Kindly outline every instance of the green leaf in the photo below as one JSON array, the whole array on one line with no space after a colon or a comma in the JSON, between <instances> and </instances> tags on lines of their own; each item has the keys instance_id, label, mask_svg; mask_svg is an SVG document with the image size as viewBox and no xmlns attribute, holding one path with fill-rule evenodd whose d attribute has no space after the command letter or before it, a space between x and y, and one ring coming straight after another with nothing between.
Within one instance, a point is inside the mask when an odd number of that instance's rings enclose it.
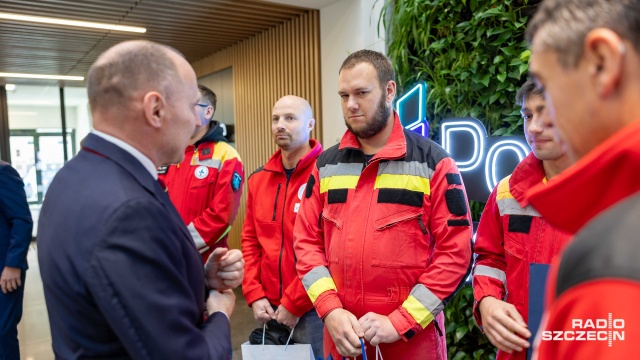
<instances>
[{"instance_id":1,"label":"green leaf","mask_svg":"<svg viewBox=\"0 0 640 360\"><path fill-rule=\"evenodd\" d=\"M490 76L491 75L487 74L478 82L482 83L486 88L489 84L490 78Z\"/></svg>"},{"instance_id":2,"label":"green leaf","mask_svg":"<svg viewBox=\"0 0 640 360\"><path fill-rule=\"evenodd\" d=\"M499 63L504 60L503 56L499 55L498 55L494 57L493 64L495 64Z\"/></svg>"},{"instance_id":3,"label":"green leaf","mask_svg":"<svg viewBox=\"0 0 640 360\"><path fill-rule=\"evenodd\" d=\"M519 59L523 62L528 63L531 55L531 50L528 49L524 51L519 55Z\"/></svg>"}]
</instances>

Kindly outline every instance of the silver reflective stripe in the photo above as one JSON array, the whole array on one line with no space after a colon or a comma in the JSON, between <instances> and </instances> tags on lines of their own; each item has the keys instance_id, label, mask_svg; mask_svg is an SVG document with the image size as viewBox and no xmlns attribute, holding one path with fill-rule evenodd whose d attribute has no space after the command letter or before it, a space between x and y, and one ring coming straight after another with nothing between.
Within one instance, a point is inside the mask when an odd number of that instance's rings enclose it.
<instances>
[{"instance_id":1,"label":"silver reflective stripe","mask_svg":"<svg viewBox=\"0 0 640 360\"><path fill-rule=\"evenodd\" d=\"M302 282L305 288L305 290L309 291L309 289L315 282L324 277L331 278L331 275L327 267L323 266L318 266L314 268L303 277Z\"/></svg>"},{"instance_id":2,"label":"silver reflective stripe","mask_svg":"<svg viewBox=\"0 0 640 360\"><path fill-rule=\"evenodd\" d=\"M202 236L199 233L192 222L187 227L197 248L201 253L205 251L206 250L202 250L203 248L208 247Z\"/></svg>"},{"instance_id":3,"label":"silver reflective stripe","mask_svg":"<svg viewBox=\"0 0 640 360\"><path fill-rule=\"evenodd\" d=\"M196 161L191 165L207 166L207 167L219 169L221 165L221 161L217 159L206 159L204 160L196 159Z\"/></svg>"},{"instance_id":4,"label":"silver reflective stripe","mask_svg":"<svg viewBox=\"0 0 640 360\"><path fill-rule=\"evenodd\" d=\"M524 208L522 208L516 199L512 198L505 198L497 201L498 209L499 207L500 216L509 215L526 215L531 216L540 217L540 214L533 207L529 205Z\"/></svg>"},{"instance_id":5,"label":"silver reflective stripe","mask_svg":"<svg viewBox=\"0 0 640 360\"><path fill-rule=\"evenodd\" d=\"M441 300L422 284L418 284L411 290L410 294L414 297L435 317L439 312L443 310L444 306Z\"/></svg>"},{"instance_id":6,"label":"silver reflective stripe","mask_svg":"<svg viewBox=\"0 0 640 360\"><path fill-rule=\"evenodd\" d=\"M325 178L333 176L347 175L358 176L361 174L363 167L364 163L339 163L335 165L329 164L324 166L319 169L320 178Z\"/></svg>"},{"instance_id":7,"label":"silver reflective stripe","mask_svg":"<svg viewBox=\"0 0 640 360\"><path fill-rule=\"evenodd\" d=\"M381 162L378 169L378 176L384 174L411 175L431 179L434 171L428 167L428 163L421 163L417 161L405 162L407 161L390 161L386 162Z\"/></svg>"},{"instance_id":8,"label":"silver reflective stripe","mask_svg":"<svg viewBox=\"0 0 640 360\"><path fill-rule=\"evenodd\" d=\"M487 266L481 265L476 265L473 276L479 275L494 278L502 282L506 289L506 281L507 281L505 272L498 269Z\"/></svg>"}]
</instances>

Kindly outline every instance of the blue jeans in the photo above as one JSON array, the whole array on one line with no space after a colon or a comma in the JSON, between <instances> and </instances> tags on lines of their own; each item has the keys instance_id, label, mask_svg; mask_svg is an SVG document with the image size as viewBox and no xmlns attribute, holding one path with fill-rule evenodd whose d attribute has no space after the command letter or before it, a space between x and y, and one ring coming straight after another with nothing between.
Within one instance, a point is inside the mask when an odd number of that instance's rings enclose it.
<instances>
[{"instance_id":1,"label":"blue jeans","mask_svg":"<svg viewBox=\"0 0 640 360\"><path fill-rule=\"evenodd\" d=\"M318 316L316 310L312 309L301 317L296 325L291 339L296 343L310 344L314 353L315 358L324 359L323 352L323 332L324 324Z\"/></svg>"}]
</instances>

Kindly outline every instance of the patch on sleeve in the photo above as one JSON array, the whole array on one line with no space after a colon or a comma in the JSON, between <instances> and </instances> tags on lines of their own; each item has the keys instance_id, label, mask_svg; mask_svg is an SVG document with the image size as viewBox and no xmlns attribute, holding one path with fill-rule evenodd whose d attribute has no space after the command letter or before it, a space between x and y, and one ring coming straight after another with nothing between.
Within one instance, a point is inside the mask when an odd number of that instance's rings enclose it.
<instances>
[{"instance_id":1,"label":"patch on sleeve","mask_svg":"<svg viewBox=\"0 0 640 360\"><path fill-rule=\"evenodd\" d=\"M460 174L454 173L447 173L446 176L447 181L449 185L462 185L461 177Z\"/></svg>"},{"instance_id":2,"label":"patch on sleeve","mask_svg":"<svg viewBox=\"0 0 640 360\"><path fill-rule=\"evenodd\" d=\"M242 181L242 177L239 173L234 171L233 177L232 180L232 187L233 191L238 191L240 188Z\"/></svg>"},{"instance_id":3,"label":"patch on sleeve","mask_svg":"<svg viewBox=\"0 0 640 360\"><path fill-rule=\"evenodd\" d=\"M310 175L306 188L305 192L305 196L306 198L310 198L313 192L313 188L315 184L315 177L312 175Z\"/></svg>"},{"instance_id":4,"label":"patch on sleeve","mask_svg":"<svg viewBox=\"0 0 640 360\"><path fill-rule=\"evenodd\" d=\"M157 168L157 173L160 174L166 174L168 170L168 166L161 166Z\"/></svg>"},{"instance_id":5,"label":"patch on sleeve","mask_svg":"<svg viewBox=\"0 0 640 360\"><path fill-rule=\"evenodd\" d=\"M448 226L470 226L470 224L469 220L465 219L455 219L451 220L448 220L447 223Z\"/></svg>"},{"instance_id":6,"label":"patch on sleeve","mask_svg":"<svg viewBox=\"0 0 640 360\"><path fill-rule=\"evenodd\" d=\"M451 214L459 216L463 216L467 214L467 208L464 191L460 189L450 189L445 191L445 197L447 206Z\"/></svg>"},{"instance_id":7,"label":"patch on sleeve","mask_svg":"<svg viewBox=\"0 0 640 360\"><path fill-rule=\"evenodd\" d=\"M524 215L509 215L508 231L511 232L529 234L533 218L532 216Z\"/></svg>"}]
</instances>

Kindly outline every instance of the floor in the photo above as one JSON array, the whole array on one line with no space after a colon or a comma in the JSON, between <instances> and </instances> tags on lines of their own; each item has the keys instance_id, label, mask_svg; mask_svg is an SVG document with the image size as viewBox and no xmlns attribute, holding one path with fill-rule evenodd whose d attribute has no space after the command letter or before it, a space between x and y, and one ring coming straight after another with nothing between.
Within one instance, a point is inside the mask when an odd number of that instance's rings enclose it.
<instances>
[{"instance_id":1,"label":"floor","mask_svg":"<svg viewBox=\"0 0 640 360\"><path fill-rule=\"evenodd\" d=\"M26 279L23 317L18 327L21 355L21 360L53 360L54 356L51 347L51 336L39 268L37 260L37 247L34 242L29 249L28 256L29 268ZM248 340L249 333L258 325L254 318L251 309L247 306L239 288L235 292L237 297L235 309L231 319L233 354L233 360L242 359L240 345Z\"/></svg>"}]
</instances>

